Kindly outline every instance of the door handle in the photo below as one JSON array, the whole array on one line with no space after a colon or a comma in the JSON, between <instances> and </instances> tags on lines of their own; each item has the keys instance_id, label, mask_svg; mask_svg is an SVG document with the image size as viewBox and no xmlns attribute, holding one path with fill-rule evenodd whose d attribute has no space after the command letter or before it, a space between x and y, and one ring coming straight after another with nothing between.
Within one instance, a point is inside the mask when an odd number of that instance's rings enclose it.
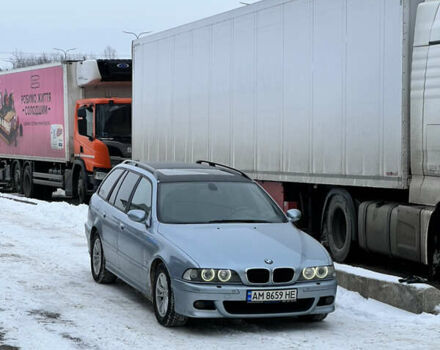
<instances>
[{"instance_id":1,"label":"door handle","mask_svg":"<svg viewBox=\"0 0 440 350\"><path fill-rule=\"evenodd\" d=\"M105 212L103 212L102 215L105 219L106 217L107 216Z\"/></svg>"},{"instance_id":2,"label":"door handle","mask_svg":"<svg viewBox=\"0 0 440 350\"><path fill-rule=\"evenodd\" d=\"M123 230L125 229L125 225L121 223L120 224L120 229Z\"/></svg>"},{"instance_id":3,"label":"door handle","mask_svg":"<svg viewBox=\"0 0 440 350\"><path fill-rule=\"evenodd\" d=\"M80 153L84 153L84 151L83 146L80 146Z\"/></svg>"}]
</instances>

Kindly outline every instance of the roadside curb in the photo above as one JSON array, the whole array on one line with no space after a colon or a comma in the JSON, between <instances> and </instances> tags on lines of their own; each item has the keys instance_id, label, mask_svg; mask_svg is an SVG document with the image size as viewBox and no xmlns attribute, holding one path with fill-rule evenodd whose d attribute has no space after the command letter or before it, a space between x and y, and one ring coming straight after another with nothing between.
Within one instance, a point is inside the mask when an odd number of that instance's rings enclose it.
<instances>
[{"instance_id":1,"label":"roadside curb","mask_svg":"<svg viewBox=\"0 0 440 350\"><path fill-rule=\"evenodd\" d=\"M440 290L431 286L424 284L406 284L390 281L357 275L337 268L336 272L337 276L338 285L348 290L360 293L365 298L371 298L404 310L414 313L419 314L424 312L436 314L440 313L438 306L440 303Z\"/></svg>"}]
</instances>

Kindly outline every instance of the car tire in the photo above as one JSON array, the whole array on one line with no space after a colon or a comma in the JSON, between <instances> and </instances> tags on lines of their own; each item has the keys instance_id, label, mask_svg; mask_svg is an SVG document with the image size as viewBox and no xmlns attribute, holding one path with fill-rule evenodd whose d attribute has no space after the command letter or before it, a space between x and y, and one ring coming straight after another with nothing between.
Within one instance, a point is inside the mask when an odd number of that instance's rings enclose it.
<instances>
[{"instance_id":1,"label":"car tire","mask_svg":"<svg viewBox=\"0 0 440 350\"><path fill-rule=\"evenodd\" d=\"M180 315L175 312L174 295L171 287L171 283L169 275L164 265L160 264L157 268L155 273L152 293L153 295L153 305L156 318L161 325L167 327L176 327L185 325L188 319L187 317Z\"/></svg>"},{"instance_id":2,"label":"car tire","mask_svg":"<svg viewBox=\"0 0 440 350\"><path fill-rule=\"evenodd\" d=\"M106 265L104 253L101 240L99 235L94 235L91 244L91 255L90 253L91 261L91 270L93 278L97 283L103 284L107 284L112 283L116 280L116 276L112 273L106 269Z\"/></svg>"},{"instance_id":3,"label":"car tire","mask_svg":"<svg viewBox=\"0 0 440 350\"><path fill-rule=\"evenodd\" d=\"M320 322L324 320L328 315L327 313L322 313L324 314L316 314L300 316L299 318L301 321L310 322Z\"/></svg>"},{"instance_id":4,"label":"car tire","mask_svg":"<svg viewBox=\"0 0 440 350\"><path fill-rule=\"evenodd\" d=\"M357 232L357 217L355 207L352 198L348 192L342 190L338 190L328 195L330 196L326 214L326 228L329 250L334 260L341 263L347 260L352 252L353 248L353 238Z\"/></svg>"}]
</instances>

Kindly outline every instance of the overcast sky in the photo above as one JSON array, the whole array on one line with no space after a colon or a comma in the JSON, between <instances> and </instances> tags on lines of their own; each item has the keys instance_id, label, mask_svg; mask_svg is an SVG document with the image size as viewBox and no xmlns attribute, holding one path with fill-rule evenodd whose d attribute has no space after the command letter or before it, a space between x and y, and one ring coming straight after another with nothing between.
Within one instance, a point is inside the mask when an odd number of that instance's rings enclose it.
<instances>
[{"instance_id":1,"label":"overcast sky","mask_svg":"<svg viewBox=\"0 0 440 350\"><path fill-rule=\"evenodd\" d=\"M7 58L16 50L28 53L54 53L53 48L67 49L72 48L77 48L76 52L101 55L108 44L115 49L120 57L130 57L132 36L122 33L123 30L135 32L150 31L156 32L242 6L239 0L79 0L72 1L54 0L11 0L1 1L0 14L0 67L8 67ZM253 4L255 0L242 0Z\"/></svg>"}]
</instances>

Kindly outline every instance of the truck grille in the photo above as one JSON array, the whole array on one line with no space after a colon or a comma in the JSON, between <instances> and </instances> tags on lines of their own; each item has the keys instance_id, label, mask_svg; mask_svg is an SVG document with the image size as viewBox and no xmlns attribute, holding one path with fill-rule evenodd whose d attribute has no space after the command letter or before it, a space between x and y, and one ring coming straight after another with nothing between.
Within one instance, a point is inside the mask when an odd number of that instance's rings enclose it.
<instances>
[{"instance_id":1,"label":"truck grille","mask_svg":"<svg viewBox=\"0 0 440 350\"><path fill-rule=\"evenodd\" d=\"M291 268L277 268L279 269L275 269L273 273L273 282L275 283L279 283L288 282L292 280L294 276L294 270Z\"/></svg>"},{"instance_id":2,"label":"truck grille","mask_svg":"<svg viewBox=\"0 0 440 350\"><path fill-rule=\"evenodd\" d=\"M251 283L268 283L270 278L270 273L268 269L263 269L259 268L261 269L250 269L246 271L248 281Z\"/></svg>"},{"instance_id":3,"label":"truck grille","mask_svg":"<svg viewBox=\"0 0 440 350\"><path fill-rule=\"evenodd\" d=\"M231 314L269 314L282 313L301 312L306 311L312 307L315 298L306 298L304 299L299 299L295 302L273 303L257 303L255 304L244 301L224 301L223 304L226 311Z\"/></svg>"}]
</instances>

